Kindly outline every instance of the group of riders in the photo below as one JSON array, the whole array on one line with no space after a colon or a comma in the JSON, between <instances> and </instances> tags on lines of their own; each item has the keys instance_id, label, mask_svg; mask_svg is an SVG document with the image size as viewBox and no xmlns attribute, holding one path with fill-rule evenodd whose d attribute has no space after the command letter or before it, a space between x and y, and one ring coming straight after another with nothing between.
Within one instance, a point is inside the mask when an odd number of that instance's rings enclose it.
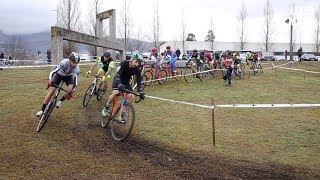
<instances>
[{"instance_id":1,"label":"group of riders","mask_svg":"<svg viewBox=\"0 0 320 180\"><path fill-rule=\"evenodd\" d=\"M141 99L145 98L142 87L142 67L145 61L142 55L139 51L134 51L130 59L126 61L122 61L116 71L115 68L115 62L110 52L105 51L89 69L86 73L87 78L92 74L93 68L99 63L103 64L94 75L101 78L99 79L104 82L104 89L107 89L107 80L113 76L112 91L102 111L102 116L109 116L109 106L114 101L115 97L126 90L133 91L130 81L132 76L136 76L137 85L137 89ZM72 52L67 59L63 59L52 72L50 72L47 86L50 88L44 99L42 107L40 111L35 114L38 116L42 116L43 112L54 93L57 85L58 85L63 81L66 83L68 91L64 95L57 103L56 107L61 107L63 101L72 97L75 92L78 85L78 78L80 74L80 69L78 64L80 60L79 54ZM228 72L224 78L229 81L227 85L231 85L231 74L233 70L240 67L241 61L239 53L230 51L221 52L199 51L195 49L189 54L182 58L188 60L187 65L191 64L193 66L197 68L206 66L212 69L219 69L226 68ZM166 46L166 51L159 54L157 48L152 48L150 57L146 60L152 60L156 63L152 65L157 69L161 69L162 62L163 63L165 59L170 66L172 75L175 75L176 71L176 66L175 64L179 57L175 53L170 46ZM255 65L259 58L259 54L248 52L246 55L246 61L247 65L255 69ZM133 94L129 93L127 97L129 104L133 102L135 98Z\"/></svg>"}]
</instances>

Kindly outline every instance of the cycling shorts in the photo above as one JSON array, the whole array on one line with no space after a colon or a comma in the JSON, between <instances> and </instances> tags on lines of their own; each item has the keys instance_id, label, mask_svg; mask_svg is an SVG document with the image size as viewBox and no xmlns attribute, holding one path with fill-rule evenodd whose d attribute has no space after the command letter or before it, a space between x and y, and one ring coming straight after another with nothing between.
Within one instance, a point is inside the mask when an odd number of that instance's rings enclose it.
<instances>
[{"instance_id":1,"label":"cycling shorts","mask_svg":"<svg viewBox=\"0 0 320 180\"><path fill-rule=\"evenodd\" d=\"M67 86L70 84L74 84L74 79L72 75L70 76L62 76L57 73L55 73L53 77L52 82L54 85L58 85L60 84L62 80L67 84Z\"/></svg>"}]
</instances>

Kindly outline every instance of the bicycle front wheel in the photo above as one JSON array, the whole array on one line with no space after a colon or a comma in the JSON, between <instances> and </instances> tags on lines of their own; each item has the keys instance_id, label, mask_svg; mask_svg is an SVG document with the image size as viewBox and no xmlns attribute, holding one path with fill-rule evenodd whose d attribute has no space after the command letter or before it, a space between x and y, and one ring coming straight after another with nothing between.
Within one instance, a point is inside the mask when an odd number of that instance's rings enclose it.
<instances>
[{"instance_id":1,"label":"bicycle front wheel","mask_svg":"<svg viewBox=\"0 0 320 180\"><path fill-rule=\"evenodd\" d=\"M153 75L150 70L146 70L148 71L145 71L144 76L146 76L146 80L145 78L144 81L149 81L144 83L146 84L144 85L148 86L152 84L153 80Z\"/></svg>"},{"instance_id":2,"label":"bicycle front wheel","mask_svg":"<svg viewBox=\"0 0 320 180\"><path fill-rule=\"evenodd\" d=\"M162 70L158 70L157 74L157 78L155 79L159 79L158 82L160 85L165 83L166 82L167 74L167 70L166 72L163 68Z\"/></svg>"},{"instance_id":3,"label":"bicycle front wheel","mask_svg":"<svg viewBox=\"0 0 320 180\"><path fill-rule=\"evenodd\" d=\"M193 74L192 69L187 69L184 74L185 75L184 78L187 83L189 83L193 82L194 78L194 76L196 75L192 74L192 72Z\"/></svg>"},{"instance_id":4,"label":"bicycle front wheel","mask_svg":"<svg viewBox=\"0 0 320 180\"><path fill-rule=\"evenodd\" d=\"M100 82L99 85L98 90L96 92L96 97L99 102L103 97L105 93L106 89L103 91L103 87L101 86L103 86L103 82ZM106 81L105 83L107 83Z\"/></svg>"},{"instance_id":5,"label":"bicycle front wheel","mask_svg":"<svg viewBox=\"0 0 320 180\"><path fill-rule=\"evenodd\" d=\"M261 64L260 65L259 63L258 68L261 73L263 73L263 70Z\"/></svg>"},{"instance_id":6,"label":"bicycle front wheel","mask_svg":"<svg viewBox=\"0 0 320 180\"><path fill-rule=\"evenodd\" d=\"M111 124L111 131L113 138L117 141L124 141L129 135L132 130L134 124L135 118L135 111L132 105L130 104L126 104L123 106L121 111L121 106L118 107L115 112L114 116L112 117Z\"/></svg>"},{"instance_id":7,"label":"bicycle front wheel","mask_svg":"<svg viewBox=\"0 0 320 180\"><path fill-rule=\"evenodd\" d=\"M90 101L94 91L95 85L96 84L92 83L87 90L83 100L83 106L86 106Z\"/></svg>"},{"instance_id":8,"label":"bicycle front wheel","mask_svg":"<svg viewBox=\"0 0 320 180\"><path fill-rule=\"evenodd\" d=\"M37 132L40 132L43 127L47 121L51 114L51 113L53 110L55 106L56 102L56 100L58 99L54 98L51 100L50 101L46 107L40 120L37 127Z\"/></svg>"},{"instance_id":9,"label":"bicycle front wheel","mask_svg":"<svg viewBox=\"0 0 320 180\"><path fill-rule=\"evenodd\" d=\"M182 76L182 69L178 68L176 70L175 77L176 75L175 79L177 80L181 80L182 78L181 74Z\"/></svg>"}]
</instances>

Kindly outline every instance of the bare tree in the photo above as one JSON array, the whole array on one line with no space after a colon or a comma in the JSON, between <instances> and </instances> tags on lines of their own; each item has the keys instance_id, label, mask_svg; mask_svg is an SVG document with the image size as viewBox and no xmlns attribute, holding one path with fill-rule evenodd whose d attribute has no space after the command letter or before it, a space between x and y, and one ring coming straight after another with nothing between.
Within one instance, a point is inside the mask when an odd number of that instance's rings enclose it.
<instances>
[{"instance_id":1,"label":"bare tree","mask_svg":"<svg viewBox=\"0 0 320 180\"><path fill-rule=\"evenodd\" d=\"M244 50L246 46L247 42L246 40L245 27L245 21L247 17L248 13L247 14L247 9L245 4L242 0L241 6L241 10L240 8L238 19L240 23L239 26L240 31L238 33L239 37L239 41L238 46L240 49L240 50Z\"/></svg>"},{"instance_id":2,"label":"bare tree","mask_svg":"<svg viewBox=\"0 0 320 180\"><path fill-rule=\"evenodd\" d=\"M3 44L5 54L9 57L9 56L13 59L23 60L27 58L27 52L25 48L25 42L21 37L21 36L16 35L12 35L5 41L4 46Z\"/></svg>"},{"instance_id":3,"label":"bare tree","mask_svg":"<svg viewBox=\"0 0 320 180\"><path fill-rule=\"evenodd\" d=\"M210 42L210 49L213 50L214 48L214 43L215 37L213 27L213 23L212 18L211 16L210 23L210 28L207 35L205 39L205 41Z\"/></svg>"},{"instance_id":4,"label":"bare tree","mask_svg":"<svg viewBox=\"0 0 320 180\"><path fill-rule=\"evenodd\" d=\"M156 47L159 51L160 46L159 45L160 27L159 18L159 11L158 0L155 0L154 3L154 9L153 26L153 39L154 47Z\"/></svg>"},{"instance_id":5,"label":"bare tree","mask_svg":"<svg viewBox=\"0 0 320 180\"><path fill-rule=\"evenodd\" d=\"M80 21L80 9L79 11L80 1L78 0L60 0L59 5L59 26L66 29L76 31L80 31L81 24ZM76 43L72 42L66 42L68 43L64 43L64 57L68 56L71 52L76 51L78 51L78 48Z\"/></svg>"},{"instance_id":6,"label":"bare tree","mask_svg":"<svg viewBox=\"0 0 320 180\"><path fill-rule=\"evenodd\" d=\"M264 9L264 19L265 17L263 32L263 38L264 36L263 43L263 50L266 51L271 51L273 47L274 43L270 42L272 41L273 30L272 26L273 16L274 12L272 6L270 2L270 0L267 0Z\"/></svg>"},{"instance_id":7,"label":"bare tree","mask_svg":"<svg viewBox=\"0 0 320 180\"><path fill-rule=\"evenodd\" d=\"M119 34L121 38L122 43L126 44L125 45L125 49L127 50L128 43L131 35L132 25L132 21L130 15L129 6L130 8L130 0L124 0L123 10L122 15L121 22L119 30Z\"/></svg>"},{"instance_id":8,"label":"bare tree","mask_svg":"<svg viewBox=\"0 0 320 180\"><path fill-rule=\"evenodd\" d=\"M88 24L87 29L88 27L87 33L94 36L97 36L97 27L96 16L100 11L101 13L102 1L103 0L90 0L88 3L89 11L88 9L88 14L87 18ZM97 51L96 47L91 45L87 45L86 49L88 50L89 54L95 56L97 55Z\"/></svg>"},{"instance_id":9,"label":"bare tree","mask_svg":"<svg viewBox=\"0 0 320 180\"><path fill-rule=\"evenodd\" d=\"M315 10L314 15L315 21L315 25L316 27L315 26L314 37L314 46L315 52L320 52L320 3Z\"/></svg>"},{"instance_id":10,"label":"bare tree","mask_svg":"<svg viewBox=\"0 0 320 180\"><path fill-rule=\"evenodd\" d=\"M184 21L184 10L182 13L182 38L181 36L182 40L182 53L183 55L186 54L186 49L187 51L186 46L186 25Z\"/></svg>"}]
</instances>

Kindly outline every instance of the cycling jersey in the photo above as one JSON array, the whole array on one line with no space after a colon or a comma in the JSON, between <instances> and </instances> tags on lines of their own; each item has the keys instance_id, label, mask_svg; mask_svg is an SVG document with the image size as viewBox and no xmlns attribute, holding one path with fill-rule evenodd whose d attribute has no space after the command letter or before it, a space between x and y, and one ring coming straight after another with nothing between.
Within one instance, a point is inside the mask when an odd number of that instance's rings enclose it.
<instances>
[{"instance_id":1,"label":"cycling jersey","mask_svg":"<svg viewBox=\"0 0 320 180\"><path fill-rule=\"evenodd\" d=\"M58 65L52 72L50 72L49 76L49 80L51 80L53 76L54 73L56 73L63 77L67 76L71 76L74 75L75 77L75 85L78 85L77 80L80 75L80 70L79 65L74 66L76 67L72 67L71 68L69 59L63 59Z\"/></svg>"},{"instance_id":2,"label":"cycling jersey","mask_svg":"<svg viewBox=\"0 0 320 180\"><path fill-rule=\"evenodd\" d=\"M109 68L114 69L115 67L114 61L113 60L111 56L109 59L105 59L104 56L100 56L97 61L98 63L101 62L103 64L101 68L104 72L107 72ZM112 72L108 73L111 75L112 75Z\"/></svg>"},{"instance_id":3,"label":"cycling jersey","mask_svg":"<svg viewBox=\"0 0 320 180\"><path fill-rule=\"evenodd\" d=\"M131 76L136 75L137 79L137 90L138 92L142 92L141 89L141 85L142 79L141 74L141 70L139 70L139 67L131 68L129 66L130 61L124 61L120 63L120 67L115 76L113 81L112 86L113 89L117 89L119 84L124 84L127 89L132 90L130 83Z\"/></svg>"}]
</instances>

